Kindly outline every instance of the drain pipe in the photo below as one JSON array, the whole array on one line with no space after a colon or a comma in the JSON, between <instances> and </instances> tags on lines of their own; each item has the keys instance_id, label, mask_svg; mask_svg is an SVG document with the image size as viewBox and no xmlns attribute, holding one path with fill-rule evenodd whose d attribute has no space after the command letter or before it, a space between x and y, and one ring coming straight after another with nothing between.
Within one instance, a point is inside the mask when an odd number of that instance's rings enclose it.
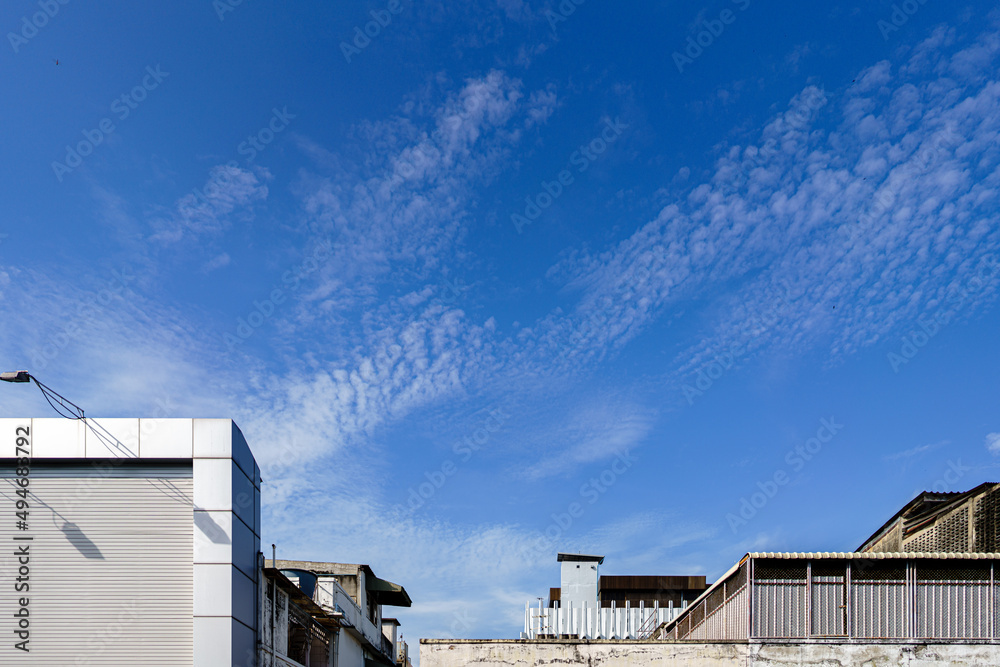
<instances>
[{"instance_id":1,"label":"drain pipe","mask_svg":"<svg viewBox=\"0 0 1000 667\"><path fill-rule=\"evenodd\" d=\"M271 617L270 622L271 640L270 644L271 648L271 667L275 666L275 647L276 643L275 630L275 614L277 601L276 592L276 578L272 580L272 594ZM272 568L276 567L276 545L272 543Z\"/></svg>"}]
</instances>

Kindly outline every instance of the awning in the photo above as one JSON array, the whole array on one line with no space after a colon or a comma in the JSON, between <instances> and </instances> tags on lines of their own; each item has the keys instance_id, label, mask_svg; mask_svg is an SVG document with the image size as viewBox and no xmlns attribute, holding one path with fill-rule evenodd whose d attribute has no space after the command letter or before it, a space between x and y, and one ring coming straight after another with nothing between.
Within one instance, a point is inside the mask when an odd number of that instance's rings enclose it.
<instances>
[{"instance_id":1,"label":"awning","mask_svg":"<svg viewBox=\"0 0 1000 667\"><path fill-rule=\"evenodd\" d=\"M402 586L369 574L365 579L367 592L377 592L377 599L379 604L401 607L410 607L412 604L410 597Z\"/></svg>"}]
</instances>

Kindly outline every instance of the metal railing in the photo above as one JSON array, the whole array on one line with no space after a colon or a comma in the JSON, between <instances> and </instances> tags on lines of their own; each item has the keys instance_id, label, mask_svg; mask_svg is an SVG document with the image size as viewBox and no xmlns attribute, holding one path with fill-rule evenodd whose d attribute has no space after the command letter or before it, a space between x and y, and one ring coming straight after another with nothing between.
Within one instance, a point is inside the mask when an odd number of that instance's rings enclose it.
<instances>
[{"instance_id":1,"label":"metal railing","mask_svg":"<svg viewBox=\"0 0 1000 667\"><path fill-rule=\"evenodd\" d=\"M680 640L866 640L879 639L1000 641L1000 598L996 554L879 554L870 558L863 554L763 554L757 558L752 554L677 618L655 633L653 639Z\"/></svg>"},{"instance_id":2,"label":"metal railing","mask_svg":"<svg viewBox=\"0 0 1000 667\"><path fill-rule=\"evenodd\" d=\"M663 608L658 602L648 607L642 601L635 607L626 602L624 607L616 607L613 601L611 607L601 607L584 603L581 607L543 607L540 601L536 607L526 602L525 609L523 638L534 639L551 637L589 639L647 639L661 625L671 620L686 607L674 607L672 602Z\"/></svg>"}]
</instances>

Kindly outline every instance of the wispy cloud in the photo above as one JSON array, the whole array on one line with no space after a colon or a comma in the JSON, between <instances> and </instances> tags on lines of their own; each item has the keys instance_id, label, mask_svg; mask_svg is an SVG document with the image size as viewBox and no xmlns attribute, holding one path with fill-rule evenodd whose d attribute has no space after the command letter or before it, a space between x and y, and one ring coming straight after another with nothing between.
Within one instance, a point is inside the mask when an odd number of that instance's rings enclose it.
<instances>
[{"instance_id":1,"label":"wispy cloud","mask_svg":"<svg viewBox=\"0 0 1000 667\"><path fill-rule=\"evenodd\" d=\"M208 181L202 188L184 196L177 201L173 211L151 221L154 232L152 240L164 243L176 243L186 236L194 238L205 235L218 235L230 226L232 215L267 197L268 190L265 184L270 178L268 171L260 166L246 169L237 166L220 165L212 168Z\"/></svg>"},{"instance_id":2,"label":"wispy cloud","mask_svg":"<svg viewBox=\"0 0 1000 667\"><path fill-rule=\"evenodd\" d=\"M943 28L916 47L901 67L883 61L863 71L852 85L806 123L797 119L804 98L831 95L816 87L807 88L747 146L733 146L716 162L714 176L664 208L657 217L612 249L598 254L575 252L554 269L553 275L582 293L578 328L583 328L588 314L597 313L605 324L584 334L583 341L602 351L628 340L660 316L668 306L679 307L708 288L726 293L736 277L741 287L731 295L735 306L716 317L711 333L676 357L676 368L688 372L729 346L791 348L824 343L833 360L885 340L955 293L983 262L1000 253L1000 227L989 223L995 209L1000 175L994 139L1000 120L993 111L1000 100L1000 85L988 77L1000 46L993 32L953 51L942 48L954 38ZM766 330L747 325L761 313L774 312L776 290L788 294L775 325ZM976 296L972 308L996 297L996 274ZM760 146L776 147L766 160L760 157Z\"/></svg>"},{"instance_id":3,"label":"wispy cloud","mask_svg":"<svg viewBox=\"0 0 1000 667\"><path fill-rule=\"evenodd\" d=\"M653 429L656 412L636 405L603 397L568 407L563 413L553 420L548 428L534 434L531 440L535 443L534 450L542 452L540 460L522 473L531 481L572 472L587 464L608 460L639 447Z\"/></svg>"},{"instance_id":4,"label":"wispy cloud","mask_svg":"<svg viewBox=\"0 0 1000 667\"><path fill-rule=\"evenodd\" d=\"M950 444L946 439L937 443L927 444L918 446L905 450L882 456L885 461L901 461L905 463L911 459L925 453Z\"/></svg>"},{"instance_id":5,"label":"wispy cloud","mask_svg":"<svg viewBox=\"0 0 1000 667\"><path fill-rule=\"evenodd\" d=\"M231 263L231 258L228 253L224 252L218 255L217 255L205 263L202 268L203 272L208 273L227 266Z\"/></svg>"},{"instance_id":6,"label":"wispy cloud","mask_svg":"<svg viewBox=\"0 0 1000 667\"><path fill-rule=\"evenodd\" d=\"M988 433L985 439L986 448L991 454L1000 455L1000 433Z\"/></svg>"}]
</instances>

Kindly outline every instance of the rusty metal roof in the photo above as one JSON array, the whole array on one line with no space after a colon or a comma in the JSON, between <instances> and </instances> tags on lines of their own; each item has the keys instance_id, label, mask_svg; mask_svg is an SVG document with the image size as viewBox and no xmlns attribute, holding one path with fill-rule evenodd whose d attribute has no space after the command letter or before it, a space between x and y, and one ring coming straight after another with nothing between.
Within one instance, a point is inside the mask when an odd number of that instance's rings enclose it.
<instances>
[{"instance_id":1,"label":"rusty metal roof","mask_svg":"<svg viewBox=\"0 0 1000 667\"><path fill-rule=\"evenodd\" d=\"M899 521L904 520L904 527L909 529L908 532L912 532L914 527L912 521L921 522L926 519L933 520L933 518L949 511L969 498L986 492L998 484L994 482L985 482L973 488L962 492L942 492L924 491L907 503L895 514L870 536L857 550L860 551L879 539ZM907 526L907 521L912 523Z\"/></svg>"}]
</instances>

